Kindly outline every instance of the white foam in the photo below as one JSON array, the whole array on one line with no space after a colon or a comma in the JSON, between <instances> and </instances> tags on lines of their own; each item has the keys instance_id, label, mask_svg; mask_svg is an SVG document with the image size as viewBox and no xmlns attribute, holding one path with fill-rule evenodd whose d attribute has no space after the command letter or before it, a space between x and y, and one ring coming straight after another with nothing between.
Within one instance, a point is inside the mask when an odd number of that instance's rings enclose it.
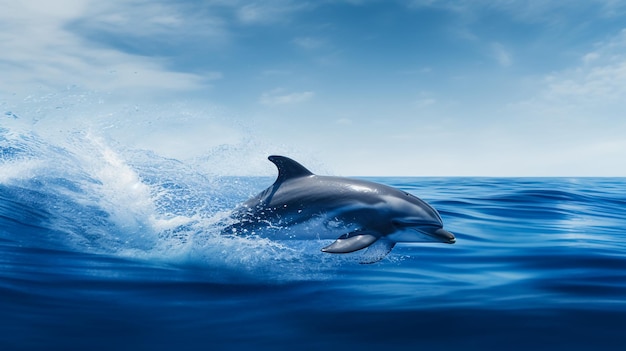
<instances>
[{"instance_id":1,"label":"white foam","mask_svg":"<svg viewBox=\"0 0 626 351\"><path fill-rule=\"evenodd\" d=\"M154 232L153 224L158 222L156 210L151 194L150 188L142 182L138 175L115 151L105 144L101 138L88 134L86 139L93 144L95 153L90 155L85 161L91 163L89 171L91 176L99 182L91 185L92 189L101 207L106 210L117 225L134 234L141 232Z\"/></svg>"},{"instance_id":2,"label":"white foam","mask_svg":"<svg viewBox=\"0 0 626 351\"><path fill-rule=\"evenodd\" d=\"M127 136L142 133L140 126L151 125L152 136L167 131L149 122L163 120L170 126L172 111L159 111L161 119L151 116L136 116L138 109L122 110L124 115L114 115L113 108L101 105L100 99L84 104L84 96L77 100L63 101L61 109L55 109L51 103L54 98L26 101L27 108L19 112L19 127L9 127L8 132L0 130L7 144L21 143L28 152L23 156L0 160L0 183L15 183L42 193L38 205L50 212L49 227L63 235L57 240L79 251L110 254L180 265L203 266L214 275L219 270L248 272L252 275L264 272L274 276L310 276L311 272L322 270L331 259L325 256L321 261L317 242L281 242L252 236L242 237L221 235L230 210L266 185L255 180L224 177L237 172L242 164L253 165L244 171L263 169L262 174L272 176L276 170L265 159L271 147L254 141L248 134L243 143L226 145L207 149L204 155L180 161L159 156L154 150L137 150L137 144L129 145L111 136L132 127L133 133L126 131ZM196 127L202 121L202 115L196 118L186 113ZM176 133L184 134L183 126Z\"/></svg>"}]
</instances>

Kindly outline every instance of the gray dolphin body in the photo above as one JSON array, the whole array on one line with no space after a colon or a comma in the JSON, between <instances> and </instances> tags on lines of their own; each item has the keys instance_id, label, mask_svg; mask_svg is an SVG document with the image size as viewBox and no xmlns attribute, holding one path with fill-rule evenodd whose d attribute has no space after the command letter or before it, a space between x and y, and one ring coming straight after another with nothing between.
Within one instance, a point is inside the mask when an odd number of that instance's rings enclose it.
<instances>
[{"instance_id":1,"label":"gray dolphin body","mask_svg":"<svg viewBox=\"0 0 626 351\"><path fill-rule=\"evenodd\" d=\"M385 257L393 248L397 242L440 242L453 244L456 240L453 234L443 229L442 219L436 210L424 201L406 192L382 184L361 180L338 177L315 175L294 160L281 156L271 156L267 158L278 167L278 177L273 185L240 206L231 215L237 222L224 229L224 234L254 234L273 237L305 239L311 238L324 239L336 239L333 243L323 248L322 252L333 253L349 253L369 247L376 247L378 254L363 263L373 263Z\"/></svg>"}]
</instances>

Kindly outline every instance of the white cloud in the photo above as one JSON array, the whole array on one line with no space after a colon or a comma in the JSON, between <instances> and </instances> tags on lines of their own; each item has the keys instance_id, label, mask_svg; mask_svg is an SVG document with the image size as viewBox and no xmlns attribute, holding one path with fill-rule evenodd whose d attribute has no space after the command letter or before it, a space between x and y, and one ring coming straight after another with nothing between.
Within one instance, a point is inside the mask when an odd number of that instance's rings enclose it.
<instances>
[{"instance_id":1,"label":"white cloud","mask_svg":"<svg viewBox=\"0 0 626 351\"><path fill-rule=\"evenodd\" d=\"M271 21L274 17L271 10L270 11L261 5L257 4L249 4L239 9L237 14L240 21L247 24Z\"/></svg>"},{"instance_id":2,"label":"white cloud","mask_svg":"<svg viewBox=\"0 0 626 351\"><path fill-rule=\"evenodd\" d=\"M418 94L417 98L413 101L413 105L418 108L423 108L437 104L437 100L433 97L431 92L425 91L423 91Z\"/></svg>"},{"instance_id":3,"label":"white cloud","mask_svg":"<svg viewBox=\"0 0 626 351\"><path fill-rule=\"evenodd\" d=\"M208 42L222 41L229 37L225 22L208 11L200 11L199 7L194 13L174 2L142 0L129 0L127 1L118 1L94 2L88 7L79 20L82 25L89 29L95 29L107 33L117 33L133 37L149 37L162 40L166 38L179 37L183 35L187 37L199 37Z\"/></svg>"},{"instance_id":4,"label":"white cloud","mask_svg":"<svg viewBox=\"0 0 626 351\"><path fill-rule=\"evenodd\" d=\"M424 8L437 8L455 12L461 14L467 18L473 18L486 9L496 10L505 13L514 19L534 23L539 22L558 23L566 18L565 13L578 13L582 10L591 9L601 16L610 17L622 14L626 11L626 5L622 1L610 0L594 0L585 2L539 1L511 0L494 2L490 0L413 0L408 3L409 8L417 9Z\"/></svg>"},{"instance_id":5,"label":"white cloud","mask_svg":"<svg viewBox=\"0 0 626 351\"><path fill-rule=\"evenodd\" d=\"M353 121L351 119L345 118L341 118L335 121L335 123L339 125L341 125L348 126L353 124Z\"/></svg>"},{"instance_id":6,"label":"white cloud","mask_svg":"<svg viewBox=\"0 0 626 351\"><path fill-rule=\"evenodd\" d=\"M572 69L554 73L545 78L545 86L541 97L546 102L557 102L577 106L585 105L604 106L617 104L626 108L626 50L626 28L609 40L597 44L595 50L587 53L581 57L582 64Z\"/></svg>"},{"instance_id":7,"label":"white cloud","mask_svg":"<svg viewBox=\"0 0 626 351\"><path fill-rule=\"evenodd\" d=\"M512 110L525 111L530 116L537 118L588 121L589 125L594 125L593 121L605 120L621 116L626 109L626 44L626 28L609 39L596 44L593 49L581 55L578 65L563 70L550 73L537 82L536 94L530 98L510 106ZM620 119L617 123L622 123Z\"/></svg>"},{"instance_id":8,"label":"white cloud","mask_svg":"<svg viewBox=\"0 0 626 351\"><path fill-rule=\"evenodd\" d=\"M501 67L508 67L512 65L512 58L510 53L502 44L498 43L494 43L491 45L491 49L495 59Z\"/></svg>"},{"instance_id":9,"label":"white cloud","mask_svg":"<svg viewBox=\"0 0 626 351\"><path fill-rule=\"evenodd\" d=\"M626 12L626 2L619 0L598 0L601 8L605 16L610 17L622 15Z\"/></svg>"},{"instance_id":10,"label":"white cloud","mask_svg":"<svg viewBox=\"0 0 626 351\"><path fill-rule=\"evenodd\" d=\"M436 100L432 98L419 98L421 99L417 99L415 102L416 107L422 108L434 105L436 102Z\"/></svg>"},{"instance_id":11,"label":"white cloud","mask_svg":"<svg viewBox=\"0 0 626 351\"><path fill-rule=\"evenodd\" d=\"M311 91L298 92L288 93L281 89L275 89L268 92L263 93L260 98L259 102L264 105L270 106L289 105L301 103L305 102L313 98L315 94Z\"/></svg>"},{"instance_id":12,"label":"white cloud","mask_svg":"<svg viewBox=\"0 0 626 351\"><path fill-rule=\"evenodd\" d=\"M124 16L126 8L132 13L138 12L132 7L140 2L112 2L118 6L102 18L94 15L94 11L104 8L103 3L92 0L67 0L51 2L43 0L23 2L3 1L3 10L0 14L0 70L4 71L0 86L0 91L9 92L33 91L40 88L57 89L69 86L80 86L86 89L111 91L119 89L162 91L197 89L206 86L208 80L214 80L219 73L212 73L206 76L174 71L166 68L168 62L162 59L130 54L111 48L99 46L87 41L71 31L70 25L86 18L97 18L101 20L100 25L110 25L113 29L119 24L119 28L128 28L136 25ZM152 29L166 25L172 26L179 25L177 17L170 11L168 15L156 15L162 10L161 5L156 4L143 9L147 12L147 27L137 24L138 31L147 35Z\"/></svg>"},{"instance_id":13,"label":"white cloud","mask_svg":"<svg viewBox=\"0 0 626 351\"><path fill-rule=\"evenodd\" d=\"M292 73L291 71L283 69L267 69L260 72L260 76L265 77L285 76L291 75Z\"/></svg>"},{"instance_id":14,"label":"white cloud","mask_svg":"<svg viewBox=\"0 0 626 351\"><path fill-rule=\"evenodd\" d=\"M325 41L321 39L317 38L309 37L298 37L300 38L295 38L293 41L294 44L299 47L306 50L313 50L318 49L324 46L325 45Z\"/></svg>"},{"instance_id":15,"label":"white cloud","mask_svg":"<svg viewBox=\"0 0 626 351\"><path fill-rule=\"evenodd\" d=\"M592 63L594 61L599 58L599 54L598 54L594 52L591 52L583 56L582 61L586 64Z\"/></svg>"},{"instance_id":16,"label":"white cloud","mask_svg":"<svg viewBox=\"0 0 626 351\"><path fill-rule=\"evenodd\" d=\"M311 6L305 2L292 1L288 0L274 0L272 1L256 2L239 7L236 12L237 18L241 23L249 25L274 23L288 20L291 14L302 10Z\"/></svg>"},{"instance_id":17,"label":"white cloud","mask_svg":"<svg viewBox=\"0 0 626 351\"><path fill-rule=\"evenodd\" d=\"M624 139L626 132L626 120L622 117L626 107L626 29L612 38L596 44L592 50L580 56L579 64L550 74L534 82L533 95L524 101L510 105L499 112L498 118L493 118L489 126L495 131L489 139L501 154L508 147L508 158L517 160L519 164L517 172L521 174L550 175L621 176L626 173L622 160L626 158ZM494 153L492 157L505 160L505 156ZM514 170L514 164L508 168Z\"/></svg>"}]
</instances>

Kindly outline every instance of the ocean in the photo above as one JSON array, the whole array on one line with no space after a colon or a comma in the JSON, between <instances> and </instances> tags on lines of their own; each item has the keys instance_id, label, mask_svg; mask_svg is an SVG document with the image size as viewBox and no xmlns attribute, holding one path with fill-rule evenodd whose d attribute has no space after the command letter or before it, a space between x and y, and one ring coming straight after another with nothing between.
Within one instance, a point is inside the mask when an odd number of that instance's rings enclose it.
<instances>
[{"instance_id":1,"label":"ocean","mask_svg":"<svg viewBox=\"0 0 626 351\"><path fill-rule=\"evenodd\" d=\"M626 178L550 178L392 177L366 178L405 190L429 202L441 214L446 228L457 236L456 244L399 244L382 262L361 265L355 255L335 255L319 252L329 241L299 240L274 241L266 238L224 236L219 233L230 210L273 183L272 177L234 177L207 172L196 165L118 146L84 132L71 136L66 144L54 144L34 134L0 127L0 350L419 350L626 350Z\"/></svg>"}]
</instances>

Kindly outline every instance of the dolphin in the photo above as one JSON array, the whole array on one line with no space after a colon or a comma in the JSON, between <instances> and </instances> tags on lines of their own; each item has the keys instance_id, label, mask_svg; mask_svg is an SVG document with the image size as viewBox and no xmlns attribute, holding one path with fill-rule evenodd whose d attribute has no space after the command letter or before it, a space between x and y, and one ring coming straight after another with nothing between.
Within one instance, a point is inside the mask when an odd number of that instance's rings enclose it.
<instances>
[{"instance_id":1,"label":"dolphin","mask_svg":"<svg viewBox=\"0 0 626 351\"><path fill-rule=\"evenodd\" d=\"M272 155L267 158L278 167L278 177L271 186L235 209L231 215L235 222L224 229L223 234L271 236L275 237L304 239L308 236L319 239L336 239L333 243L322 248L321 252L337 254L353 252L367 248L376 254L369 257L365 263L372 263L383 259L393 248L397 242L439 242L453 244L456 240L455 236L444 229L442 220L438 212L426 202L407 192L385 185L368 181L340 177L316 175L297 162L287 157Z\"/></svg>"}]
</instances>

